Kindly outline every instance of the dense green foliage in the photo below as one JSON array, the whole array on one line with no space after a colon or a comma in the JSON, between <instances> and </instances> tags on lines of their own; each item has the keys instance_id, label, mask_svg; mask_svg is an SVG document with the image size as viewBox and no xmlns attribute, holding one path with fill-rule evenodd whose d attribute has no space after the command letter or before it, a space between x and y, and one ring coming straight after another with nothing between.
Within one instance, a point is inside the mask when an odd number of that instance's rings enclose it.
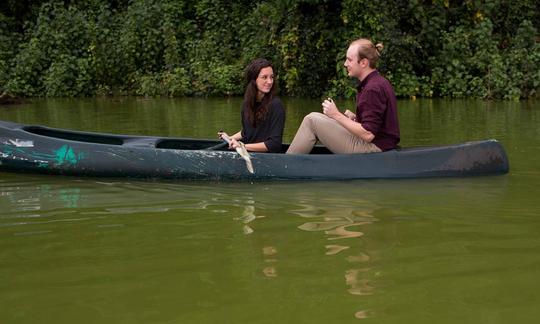
<instances>
[{"instance_id":1,"label":"dense green foliage","mask_svg":"<svg viewBox=\"0 0 540 324\"><path fill-rule=\"evenodd\" d=\"M510 99L537 97L540 89L540 3L536 0L513 1L509 0L385 0L377 1L355 0L272 0L268 1L184 0L137 0L33 1L5 0L0 5L0 89L24 96L88 96L118 94L134 94L146 96L181 96L238 95L243 92L243 68L253 58L261 56L273 60L282 94L297 96L316 96L327 95L349 97L355 93L354 84L346 75L342 65L347 46L350 41L362 36L384 43L385 49L379 68L392 82L398 96L503 98Z\"/></svg>"}]
</instances>

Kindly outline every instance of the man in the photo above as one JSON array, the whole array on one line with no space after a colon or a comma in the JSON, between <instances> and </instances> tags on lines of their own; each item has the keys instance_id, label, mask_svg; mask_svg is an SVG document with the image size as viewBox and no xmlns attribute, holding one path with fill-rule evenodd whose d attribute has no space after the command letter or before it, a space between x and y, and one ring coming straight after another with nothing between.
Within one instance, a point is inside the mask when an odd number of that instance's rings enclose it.
<instances>
[{"instance_id":1,"label":"man","mask_svg":"<svg viewBox=\"0 0 540 324\"><path fill-rule=\"evenodd\" d=\"M308 154L318 140L334 153L368 153L385 151L395 149L399 143L400 137L395 93L389 81L380 75L376 69L376 65L383 47L381 43L375 46L369 39L359 39L351 43L347 51L344 65L350 77L358 78L360 82L356 99L356 113L346 110L343 114L339 111L333 100L329 98L322 103L323 114L314 112L307 115L300 126L286 154Z\"/></svg>"}]
</instances>

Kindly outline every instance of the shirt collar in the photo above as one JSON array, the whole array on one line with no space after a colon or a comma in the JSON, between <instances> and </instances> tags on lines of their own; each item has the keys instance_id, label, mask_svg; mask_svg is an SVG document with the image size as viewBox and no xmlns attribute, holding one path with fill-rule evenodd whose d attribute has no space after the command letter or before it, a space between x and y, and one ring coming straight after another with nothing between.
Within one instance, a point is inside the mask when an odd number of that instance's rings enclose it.
<instances>
[{"instance_id":1,"label":"shirt collar","mask_svg":"<svg viewBox=\"0 0 540 324\"><path fill-rule=\"evenodd\" d=\"M370 79L379 74L377 70L374 70L363 79L360 83L358 87L358 90L362 90L366 84L367 84Z\"/></svg>"}]
</instances>

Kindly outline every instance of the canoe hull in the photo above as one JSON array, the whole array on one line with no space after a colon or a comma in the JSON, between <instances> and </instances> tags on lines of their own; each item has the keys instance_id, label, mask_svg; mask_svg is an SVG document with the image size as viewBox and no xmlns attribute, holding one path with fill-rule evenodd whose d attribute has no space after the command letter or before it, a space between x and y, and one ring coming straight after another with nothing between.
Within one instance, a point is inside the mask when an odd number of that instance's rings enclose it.
<instances>
[{"instance_id":1,"label":"canoe hull","mask_svg":"<svg viewBox=\"0 0 540 324\"><path fill-rule=\"evenodd\" d=\"M203 149L220 143L218 141L117 135L70 131L36 126L28 126L0 121L0 171L31 172L49 174L101 177L119 177L196 180L328 180L394 178L450 177L503 174L509 172L508 159L501 144L495 140L472 142L454 145L403 149L371 154L307 154L293 155L262 153L251 153L255 174L248 173L244 160L235 152Z\"/></svg>"}]
</instances>

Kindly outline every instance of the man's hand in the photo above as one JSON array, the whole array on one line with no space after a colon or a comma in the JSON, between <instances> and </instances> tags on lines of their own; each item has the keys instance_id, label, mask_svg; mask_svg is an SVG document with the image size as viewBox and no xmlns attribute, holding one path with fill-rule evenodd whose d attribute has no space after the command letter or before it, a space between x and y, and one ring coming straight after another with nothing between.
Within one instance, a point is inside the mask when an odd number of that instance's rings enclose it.
<instances>
[{"instance_id":1,"label":"man's hand","mask_svg":"<svg viewBox=\"0 0 540 324\"><path fill-rule=\"evenodd\" d=\"M348 117L350 119L356 122L357 120L356 118L356 114L347 109L344 113L344 115Z\"/></svg>"},{"instance_id":2,"label":"man's hand","mask_svg":"<svg viewBox=\"0 0 540 324\"><path fill-rule=\"evenodd\" d=\"M327 98L329 99L324 100L322 104L324 114L331 118L336 119L341 113L338 109L334 102L331 98Z\"/></svg>"}]
</instances>

